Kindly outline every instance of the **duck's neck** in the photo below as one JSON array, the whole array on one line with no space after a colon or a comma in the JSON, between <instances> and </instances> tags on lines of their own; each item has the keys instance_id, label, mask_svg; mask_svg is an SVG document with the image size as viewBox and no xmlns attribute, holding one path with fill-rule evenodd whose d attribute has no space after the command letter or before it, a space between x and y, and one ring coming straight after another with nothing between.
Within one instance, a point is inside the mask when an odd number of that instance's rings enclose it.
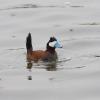
<instances>
[{"instance_id":1,"label":"duck's neck","mask_svg":"<svg viewBox=\"0 0 100 100\"><path fill-rule=\"evenodd\" d=\"M52 53L53 55L56 51L54 50L56 49L49 46L48 45L46 51Z\"/></svg>"}]
</instances>

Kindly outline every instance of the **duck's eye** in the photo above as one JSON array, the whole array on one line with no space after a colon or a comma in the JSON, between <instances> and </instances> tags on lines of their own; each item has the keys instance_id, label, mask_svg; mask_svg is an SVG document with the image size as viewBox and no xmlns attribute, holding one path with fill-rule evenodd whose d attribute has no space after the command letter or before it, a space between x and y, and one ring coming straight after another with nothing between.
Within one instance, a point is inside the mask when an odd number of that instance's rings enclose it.
<instances>
[{"instance_id":1,"label":"duck's eye","mask_svg":"<svg viewBox=\"0 0 100 100\"><path fill-rule=\"evenodd\" d=\"M51 47L55 47L55 44L58 42L56 41L52 41L54 42L50 42L49 45Z\"/></svg>"}]
</instances>

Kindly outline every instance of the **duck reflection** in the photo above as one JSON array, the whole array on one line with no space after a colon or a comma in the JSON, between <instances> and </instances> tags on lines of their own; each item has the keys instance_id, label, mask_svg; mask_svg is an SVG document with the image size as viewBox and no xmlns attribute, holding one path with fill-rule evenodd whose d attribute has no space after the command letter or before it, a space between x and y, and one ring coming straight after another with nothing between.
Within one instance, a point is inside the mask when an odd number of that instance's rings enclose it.
<instances>
[{"instance_id":1,"label":"duck reflection","mask_svg":"<svg viewBox=\"0 0 100 100\"><path fill-rule=\"evenodd\" d=\"M32 66L33 66L32 62L27 62L28 75L28 80L32 80L32 74L31 76L32 72Z\"/></svg>"},{"instance_id":2,"label":"duck reflection","mask_svg":"<svg viewBox=\"0 0 100 100\"><path fill-rule=\"evenodd\" d=\"M49 71L56 71L57 69L57 62L48 62L50 63L46 64L46 70Z\"/></svg>"},{"instance_id":3,"label":"duck reflection","mask_svg":"<svg viewBox=\"0 0 100 100\"><path fill-rule=\"evenodd\" d=\"M57 70L57 62L54 61L54 62L47 62L47 63L42 63L42 64L44 67L40 67L47 70L46 71L56 71ZM28 69L28 80L32 80L32 67L34 62L27 62L27 69ZM41 66L41 63L40 64L38 63L39 65L36 67L36 65L35 65L35 68L40 68L38 67L40 65Z\"/></svg>"},{"instance_id":4,"label":"duck reflection","mask_svg":"<svg viewBox=\"0 0 100 100\"><path fill-rule=\"evenodd\" d=\"M31 70L33 65L32 62L27 62L27 69Z\"/></svg>"}]
</instances>

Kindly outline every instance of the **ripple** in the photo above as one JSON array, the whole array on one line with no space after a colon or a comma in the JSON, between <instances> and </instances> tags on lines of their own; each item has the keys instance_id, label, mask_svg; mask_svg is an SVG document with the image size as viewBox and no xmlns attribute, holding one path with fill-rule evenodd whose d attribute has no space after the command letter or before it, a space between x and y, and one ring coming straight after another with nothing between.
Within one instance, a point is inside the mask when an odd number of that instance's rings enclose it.
<instances>
[{"instance_id":1,"label":"ripple","mask_svg":"<svg viewBox=\"0 0 100 100\"><path fill-rule=\"evenodd\" d=\"M63 60L59 60L58 63L61 63L66 62L71 60L73 59L61 59Z\"/></svg>"},{"instance_id":2,"label":"ripple","mask_svg":"<svg viewBox=\"0 0 100 100\"><path fill-rule=\"evenodd\" d=\"M11 48L10 49L6 49L11 51L16 50L22 50L26 48L14 48L16 49Z\"/></svg>"},{"instance_id":3,"label":"ripple","mask_svg":"<svg viewBox=\"0 0 100 100\"><path fill-rule=\"evenodd\" d=\"M83 7L85 6L79 5L73 5L69 7L78 8Z\"/></svg>"},{"instance_id":4,"label":"ripple","mask_svg":"<svg viewBox=\"0 0 100 100\"><path fill-rule=\"evenodd\" d=\"M56 8L56 7L60 8L64 8L65 6L52 5L43 6L43 5L30 4L24 4L20 5L12 7L1 9L0 10L9 10L18 9L22 9L35 8Z\"/></svg>"},{"instance_id":5,"label":"ripple","mask_svg":"<svg viewBox=\"0 0 100 100\"><path fill-rule=\"evenodd\" d=\"M96 22L89 22L80 24L81 25L100 25L100 23Z\"/></svg>"},{"instance_id":6,"label":"ripple","mask_svg":"<svg viewBox=\"0 0 100 100\"><path fill-rule=\"evenodd\" d=\"M100 55L96 55L93 57L100 58Z\"/></svg>"}]
</instances>

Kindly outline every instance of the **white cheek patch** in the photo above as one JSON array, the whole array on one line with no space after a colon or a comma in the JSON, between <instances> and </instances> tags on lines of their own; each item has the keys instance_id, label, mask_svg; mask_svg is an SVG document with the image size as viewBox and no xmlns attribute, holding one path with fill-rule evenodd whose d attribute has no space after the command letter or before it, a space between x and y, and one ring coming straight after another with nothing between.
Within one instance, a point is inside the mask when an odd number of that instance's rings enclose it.
<instances>
[{"instance_id":1,"label":"white cheek patch","mask_svg":"<svg viewBox=\"0 0 100 100\"><path fill-rule=\"evenodd\" d=\"M52 41L54 42L50 42L49 45L50 47L54 47L57 42L58 41Z\"/></svg>"}]
</instances>

